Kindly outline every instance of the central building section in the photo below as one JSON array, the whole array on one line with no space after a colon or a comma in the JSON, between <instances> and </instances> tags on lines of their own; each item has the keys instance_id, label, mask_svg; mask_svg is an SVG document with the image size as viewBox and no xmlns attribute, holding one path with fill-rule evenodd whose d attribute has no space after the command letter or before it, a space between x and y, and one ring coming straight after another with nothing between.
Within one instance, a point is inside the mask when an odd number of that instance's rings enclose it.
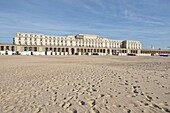
<instances>
[{"instance_id":1,"label":"central building section","mask_svg":"<svg viewBox=\"0 0 170 113\"><path fill-rule=\"evenodd\" d=\"M84 34L79 34L74 37L77 39L99 39L99 36L98 35L94 35Z\"/></svg>"}]
</instances>

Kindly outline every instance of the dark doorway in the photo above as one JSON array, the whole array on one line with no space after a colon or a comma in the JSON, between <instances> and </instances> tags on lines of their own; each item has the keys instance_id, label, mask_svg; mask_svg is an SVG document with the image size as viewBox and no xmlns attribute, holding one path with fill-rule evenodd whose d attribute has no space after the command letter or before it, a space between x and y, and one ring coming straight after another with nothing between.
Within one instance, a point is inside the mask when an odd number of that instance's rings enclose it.
<instances>
[{"instance_id":1,"label":"dark doorway","mask_svg":"<svg viewBox=\"0 0 170 113\"><path fill-rule=\"evenodd\" d=\"M47 55L47 51L45 51L45 55Z\"/></svg>"},{"instance_id":2,"label":"dark doorway","mask_svg":"<svg viewBox=\"0 0 170 113\"><path fill-rule=\"evenodd\" d=\"M108 48L107 53L108 55L110 51L110 50Z\"/></svg>"},{"instance_id":3,"label":"dark doorway","mask_svg":"<svg viewBox=\"0 0 170 113\"><path fill-rule=\"evenodd\" d=\"M48 48L45 48L45 51L48 51Z\"/></svg>"},{"instance_id":4,"label":"dark doorway","mask_svg":"<svg viewBox=\"0 0 170 113\"><path fill-rule=\"evenodd\" d=\"M37 47L34 47L34 51L37 51Z\"/></svg>"},{"instance_id":5,"label":"dark doorway","mask_svg":"<svg viewBox=\"0 0 170 113\"><path fill-rule=\"evenodd\" d=\"M1 51L4 51L4 46L1 46Z\"/></svg>"},{"instance_id":6,"label":"dark doorway","mask_svg":"<svg viewBox=\"0 0 170 113\"><path fill-rule=\"evenodd\" d=\"M45 55L47 55L48 49L49 48L45 48Z\"/></svg>"},{"instance_id":7,"label":"dark doorway","mask_svg":"<svg viewBox=\"0 0 170 113\"><path fill-rule=\"evenodd\" d=\"M74 55L74 48L72 48L71 51L72 55Z\"/></svg>"},{"instance_id":8,"label":"dark doorway","mask_svg":"<svg viewBox=\"0 0 170 113\"><path fill-rule=\"evenodd\" d=\"M19 51L16 51L16 55L20 55Z\"/></svg>"},{"instance_id":9,"label":"dark doorway","mask_svg":"<svg viewBox=\"0 0 170 113\"><path fill-rule=\"evenodd\" d=\"M13 45L12 47L12 51L15 51L15 47Z\"/></svg>"},{"instance_id":10,"label":"dark doorway","mask_svg":"<svg viewBox=\"0 0 170 113\"><path fill-rule=\"evenodd\" d=\"M7 52L6 50L5 55L8 55L8 51Z\"/></svg>"}]
</instances>

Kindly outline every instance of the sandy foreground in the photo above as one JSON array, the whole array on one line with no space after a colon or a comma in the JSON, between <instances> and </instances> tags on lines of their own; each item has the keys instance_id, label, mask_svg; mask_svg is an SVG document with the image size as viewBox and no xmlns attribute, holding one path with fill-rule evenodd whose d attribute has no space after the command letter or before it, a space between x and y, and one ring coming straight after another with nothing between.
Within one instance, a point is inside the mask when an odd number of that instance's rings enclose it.
<instances>
[{"instance_id":1,"label":"sandy foreground","mask_svg":"<svg viewBox=\"0 0 170 113\"><path fill-rule=\"evenodd\" d=\"M7 113L5 112L14 113L170 113L170 58L156 57L129 57L107 56L0 56L0 113Z\"/></svg>"}]
</instances>

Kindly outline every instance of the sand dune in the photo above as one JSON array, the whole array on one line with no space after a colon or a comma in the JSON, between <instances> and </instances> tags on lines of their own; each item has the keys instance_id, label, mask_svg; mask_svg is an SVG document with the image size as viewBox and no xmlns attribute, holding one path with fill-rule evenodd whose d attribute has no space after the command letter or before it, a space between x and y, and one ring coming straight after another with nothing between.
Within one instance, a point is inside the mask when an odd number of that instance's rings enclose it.
<instances>
[{"instance_id":1,"label":"sand dune","mask_svg":"<svg viewBox=\"0 0 170 113\"><path fill-rule=\"evenodd\" d=\"M16 112L27 113L170 113L170 58L156 57L135 57L99 56L0 56L0 113L12 113Z\"/></svg>"}]
</instances>

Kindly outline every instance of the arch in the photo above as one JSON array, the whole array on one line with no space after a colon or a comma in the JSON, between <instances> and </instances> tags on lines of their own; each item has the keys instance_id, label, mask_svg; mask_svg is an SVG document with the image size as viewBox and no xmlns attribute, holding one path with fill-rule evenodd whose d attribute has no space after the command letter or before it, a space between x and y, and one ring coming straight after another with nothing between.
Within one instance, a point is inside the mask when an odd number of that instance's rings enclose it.
<instances>
[{"instance_id":1,"label":"arch","mask_svg":"<svg viewBox=\"0 0 170 113\"><path fill-rule=\"evenodd\" d=\"M83 49L81 49L82 54L83 53Z\"/></svg>"},{"instance_id":2,"label":"arch","mask_svg":"<svg viewBox=\"0 0 170 113\"><path fill-rule=\"evenodd\" d=\"M16 51L16 55L20 55L19 51Z\"/></svg>"},{"instance_id":3,"label":"arch","mask_svg":"<svg viewBox=\"0 0 170 113\"><path fill-rule=\"evenodd\" d=\"M79 52L79 48L77 48L77 52Z\"/></svg>"},{"instance_id":4,"label":"arch","mask_svg":"<svg viewBox=\"0 0 170 113\"><path fill-rule=\"evenodd\" d=\"M37 47L34 47L34 51L37 51Z\"/></svg>"},{"instance_id":5,"label":"arch","mask_svg":"<svg viewBox=\"0 0 170 113\"><path fill-rule=\"evenodd\" d=\"M60 52L61 48L58 48L58 52Z\"/></svg>"},{"instance_id":6,"label":"arch","mask_svg":"<svg viewBox=\"0 0 170 113\"><path fill-rule=\"evenodd\" d=\"M74 48L71 48L71 54L74 55L75 53L75 52Z\"/></svg>"},{"instance_id":7,"label":"arch","mask_svg":"<svg viewBox=\"0 0 170 113\"><path fill-rule=\"evenodd\" d=\"M48 51L48 47L46 47L45 49L46 53Z\"/></svg>"},{"instance_id":8,"label":"arch","mask_svg":"<svg viewBox=\"0 0 170 113\"><path fill-rule=\"evenodd\" d=\"M52 47L50 47L50 51L52 51Z\"/></svg>"},{"instance_id":9,"label":"arch","mask_svg":"<svg viewBox=\"0 0 170 113\"><path fill-rule=\"evenodd\" d=\"M6 50L5 53L5 55L8 55L8 50Z\"/></svg>"},{"instance_id":10,"label":"arch","mask_svg":"<svg viewBox=\"0 0 170 113\"><path fill-rule=\"evenodd\" d=\"M65 50L65 48L62 48L62 52L66 51Z\"/></svg>"},{"instance_id":11,"label":"arch","mask_svg":"<svg viewBox=\"0 0 170 113\"><path fill-rule=\"evenodd\" d=\"M58 49L54 48L54 52L56 52L56 50Z\"/></svg>"},{"instance_id":12,"label":"arch","mask_svg":"<svg viewBox=\"0 0 170 113\"><path fill-rule=\"evenodd\" d=\"M70 49L66 48L66 52L69 52L69 50Z\"/></svg>"},{"instance_id":13,"label":"arch","mask_svg":"<svg viewBox=\"0 0 170 113\"><path fill-rule=\"evenodd\" d=\"M90 52L93 53L94 52L93 49L90 49Z\"/></svg>"},{"instance_id":14,"label":"arch","mask_svg":"<svg viewBox=\"0 0 170 113\"><path fill-rule=\"evenodd\" d=\"M106 53L105 49L103 49L103 53Z\"/></svg>"},{"instance_id":15,"label":"arch","mask_svg":"<svg viewBox=\"0 0 170 113\"><path fill-rule=\"evenodd\" d=\"M45 50L45 55L47 55L48 49L48 47L46 47Z\"/></svg>"},{"instance_id":16,"label":"arch","mask_svg":"<svg viewBox=\"0 0 170 113\"><path fill-rule=\"evenodd\" d=\"M90 49L88 49L88 52L90 52Z\"/></svg>"},{"instance_id":17,"label":"arch","mask_svg":"<svg viewBox=\"0 0 170 113\"><path fill-rule=\"evenodd\" d=\"M12 51L15 51L15 47L13 45L11 48Z\"/></svg>"},{"instance_id":18,"label":"arch","mask_svg":"<svg viewBox=\"0 0 170 113\"><path fill-rule=\"evenodd\" d=\"M96 49L94 49L94 53L96 53Z\"/></svg>"},{"instance_id":19,"label":"arch","mask_svg":"<svg viewBox=\"0 0 170 113\"><path fill-rule=\"evenodd\" d=\"M85 54L86 53L86 49L84 49Z\"/></svg>"},{"instance_id":20,"label":"arch","mask_svg":"<svg viewBox=\"0 0 170 113\"><path fill-rule=\"evenodd\" d=\"M0 50L3 51L4 51L4 46L0 46L1 47Z\"/></svg>"}]
</instances>

